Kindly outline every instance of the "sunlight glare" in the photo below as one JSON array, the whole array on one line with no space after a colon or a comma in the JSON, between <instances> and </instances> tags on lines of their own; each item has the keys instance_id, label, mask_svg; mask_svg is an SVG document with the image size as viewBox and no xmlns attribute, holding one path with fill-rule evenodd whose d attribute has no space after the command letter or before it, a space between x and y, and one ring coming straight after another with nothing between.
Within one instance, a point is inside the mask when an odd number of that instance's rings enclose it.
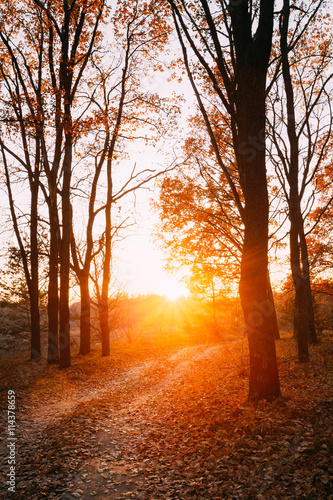
<instances>
[{"instance_id":1,"label":"sunlight glare","mask_svg":"<svg viewBox=\"0 0 333 500\"><path fill-rule=\"evenodd\" d=\"M170 301L174 301L178 299L183 296L187 297L189 294L187 288L176 280L171 278L165 278L158 288L157 293L166 297L166 299Z\"/></svg>"}]
</instances>

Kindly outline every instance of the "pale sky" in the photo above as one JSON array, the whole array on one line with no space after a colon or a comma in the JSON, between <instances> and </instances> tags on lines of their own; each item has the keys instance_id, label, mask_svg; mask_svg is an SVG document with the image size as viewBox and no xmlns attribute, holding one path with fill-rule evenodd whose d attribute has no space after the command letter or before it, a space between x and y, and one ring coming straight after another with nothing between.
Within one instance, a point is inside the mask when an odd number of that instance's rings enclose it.
<instances>
[{"instance_id":1,"label":"pale sky","mask_svg":"<svg viewBox=\"0 0 333 500\"><path fill-rule=\"evenodd\" d=\"M123 233L127 236L116 244L115 249L117 274L119 278L119 283L124 284L127 292L131 294L140 294L156 293L162 295L166 294L170 299L187 293L186 287L179 281L180 276L171 275L164 270L164 264L165 254L159 246L153 239L153 233L155 225L158 221L158 214L154 212L150 205L150 200L158 196L158 188L154 181L150 181L149 189L140 189L135 196L135 206L133 210L133 197L128 197L128 203L124 205L123 215L133 213L136 224ZM146 168L161 169L158 156L150 152L150 154L140 154L136 159L138 168Z\"/></svg>"},{"instance_id":2,"label":"pale sky","mask_svg":"<svg viewBox=\"0 0 333 500\"><path fill-rule=\"evenodd\" d=\"M136 225L128 231L128 236L116 246L115 252L117 259L116 265L118 269L119 281L124 284L128 293L135 294L155 293L168 296L169 299L188 294L186 287L180 281L181 276L170 275L164 269L165 254L153 240L152 234L154 229L154 225L158 222L158 215L154 213L149 203L150 199L158 197L158 188L153 180L149 185L149 189L140 189L135 196L135 215ZM172 92L183 95L186 99L182 106L182 115L179 123L181 132L177 132L178 136L158 146L156 150L152 148L145 148L144 144L137 144L137 148L131 153L129 162L132 166L136 163L138 171L148 168L160 171L170 166L175 157L180 158L182 154L181 147L185 136L179 134L185 131L188 118L194 112L195 100L189 82L185 76L182 82L167 82L166 74L154 74L154 80L149 83L149 92L158 92L161 97L170 97ZM124 216L127 207L128 213L133 212L133 198L129 197L123 214Z\"/></svg>"}]
</instances>

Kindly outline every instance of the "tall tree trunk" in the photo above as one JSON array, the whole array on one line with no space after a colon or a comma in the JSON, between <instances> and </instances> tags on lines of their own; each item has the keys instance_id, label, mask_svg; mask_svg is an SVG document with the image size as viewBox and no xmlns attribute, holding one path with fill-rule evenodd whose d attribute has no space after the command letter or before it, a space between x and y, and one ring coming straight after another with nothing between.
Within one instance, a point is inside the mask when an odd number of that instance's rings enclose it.
<instances>
[{"instance_id":1,"label":"tall tree trunk","mask_svg":"<svg viewBox=\"0 0 333 500\"><path fill-rule=\"evenodd\" d=\"M48 300L48 363L59 363L59 357L59 272L60 250L60 225L57 200L57 192L58 188L57 181L61 158L63 145L62 146L63 129L61 103L62 96L59 91L57 81L54 70L54 33L52 25L50 23L49 30L48 63L50 68L51 80L53 90L55 97L55 125L56 135L52 167L49 166L48 153L45 139L43 143L44 167L48 179L49 195L48 201L50 224L50 244L49 267Z\"/></svg>"},{"instance_id":2,"label":"tall tree trunk","mask_svg":"<svg viewBox=\"0 0 333 500\"><path fill-rule=\"evenodd\" d=\"M317 344L318 341L315 322L314 309L313 299L311 285L310 267L309 262L308 251L307 244L304 231L304 224L302 219L299 233L300 235L300 240L301 256L303 272L304 277L305 281L305 307L308 313L309 329L309 342L312 344Z\"/></svg>"},{"instance_id":3,"label":"tall tree trunk","mask_svg":"<svg viewBox=\"0 0 333 500\"><path fill-rule=\"evenodd\" d=\"M267 36L269 32L263 34L259 55L254 41L248 48L246 42L249 33L241 33L240 19L242 15L250 23L247 11L247 2L243 2L237 17L234 13L233 25L239 30L236 40L237 56L238 86L236 100L238 135L238 147L236 151L237 162L242 182L245 204L244 227L244 240L241 265L240 295L248 338L250 358L249 400L254 401L263 399L270 400L280 396L280 389L274 337L272 330L275 308L263 312L263 308L270 300L268 281L268 235L269 205L267 185L265 155L265 101L266 77L272 37ZM273 15L272 6L266 13L267 30L272 29Z\"/></svg>"},{"instance_id":4,"label":"tall tree trunk","mask_svg":"<svg viewBox=\"0 0 333 500\"><path fill-rule=\"evenodd\" d=\"M71 251L72 256L73 268L78 278L80 285L80 305L81 309L80 324L80 354L84 355L89 353L91 349L91 315L89 283L91 262L92 262L94 245L93 238L93 228L96 215L94 206L96 198L97 187L102 167L104 163L107 151L107 147L109 140L109 133L107 136L102 156L98 163L93 179L89 201L89 208L86 235L86 243L84 263L81 268L73 230L73 220L72 223ZM98 297L98 304L100 304L100 297ZM97 285L97 293L99 293L99 289Z\"/></svg>"},{"instance_id":5,"label":"tall tree trunk","mask_svg":"<svg viewBox=\"0 0 333 500\"><path fill-rule=\"evenodd\" d=\"M110 355L110 351L109 328L108 307L108 303L106 299L105 298L101 300L100 306L99 319L101 331L102 349L102 356L108 356Z\"/></svg>"},{"instance_id":6,"label":"tall tree trunk","mask_svg":"<svg viewBox=\"0 0 333 500\"><path fill-rule=\"evenodd\" d=\"M318 342L317 330L315 321L314 306L314 305L311 286L311 282L309 278L307 278L306 281L306 298L305 296L306 307L308 311L309 331L309 340L310 344L317 344Z\"/></svg>"},{"instance_id":7,"label":"tall tree trunk","mask_svg":"<svg viewBox=\"0 0 333 500\"><path fill-rule=\"evenodd\" d=\"M288 45L287 41L289 25L290 5L289 0L284 0L284 6L282 22L280 28L281 37L280 41L282 64L282 73L285 89L287 108L287 129L290 148L289 171L288 181L289 185L289 208L290 230L290 256L292 276L295 289L295 304L296 316L298 353L299 361L309 361L308 342L310 337L309 318L306 300L306 279L302 271L300 261L300 245L299 238L301 234L301 227L303 223L301 211L301 202L299 194L299 142L296 130L295 103L293 88L288 57Z\"/></svg>"},{"instance_id":8,"label":"tall tree trunk","mask_svg":"<svg viewBox=\"0 0 333 500\"><path fill-rule=\"evenodd\" d=\"M73 125L71 112L72 101L71 90L72 92L73 68L71 66L74 62L69 60L70 20L71 14L67 2L64 2L64 20L62 28L61 45L61 56L59 76L60 84L60 88L63 93L63 127L65 136L63 168L63 180L61 193L62 207L62 234L60 248L60 291L59 314L59 368L65 368L70 366L70 321L69 298L70 260L70 248L72 228L72 210L70 196L72 168L73 140Z\"/></svg>"},{"instance_id":9,"label":"tall tree trunk","mask_svg":"<svg viewBox=\"0 0 333 500\"><path fill-rule=\"evenodd\" d=\"M31 257L31 277L29 289L31 316L31 359L36 359L41 357L41 346L40 323L39 298L39 287L38 238L37 236L38 232L38 179L39 175L37 166L35 173L35 177L32 181L30 186L31 190L31 210L30 233Z\"/></svg>"},{"instance_id":10,"label":"tall tree trunk","mask_svg":"<svg viewBox=\"0 0 333 500\"><path fill-rule=\"evenodd\" d=\"M102 288L101 295L99 317L101 330L102 346L102 356L110 356L109 321L109 289L111 273L111 263L112 255L111 251L112 243L112 226L111 213L113 198L112 162L116 144L122 119L126 90L127 73L129 61L128 57L129 49L128 45L125 60L125 64L122 73L123 74L121 86L121 97L119 102L117 119L108 149L107 164L107 198L105 208L105 250L103 270Z\"/></svg>"},{"instance_id":11,"label":"tall tree trunk","mask_svg":"<svg viewBox=\"0 0 333 500\"><path fill-rule=\"evenodd\" d=\"M80 277L80 305L81 309L80 320L80 354L84 355L89 353L91 349L90 340L90 328L91 310L90 303L89 280L89 275L83 270Z\"/></svg>"},{"instance_id":12,"label":"tall tree trunk","mask_svg":"<svg viewBox=\"0 0 333 500\"><path fill-rule=\"evenodd\" d=\"M58 284L58 272L59 250L59 232L56 200L54 195L55 191L51 185L50 187L50 203L49 207L50 227L50 244L49 267L48 298L48 355L47 360L49 364L58 363L59 359L59 343L58 339L59 331L59 307Z\"/></svg>"},{"instance_id":13,"label":"tall tree trunk","mask_svg":"<svg viewBox=\"0 0 333 500\"><path fill-rule=\"evenodd\" d=\"M106 206L105 211L105 251L103 272L103 276L101 298L101 305L99 317L100 321L102 345L102 356L110 356L109 324L109 312L108 308L109 304L109 289L111 270L111 240L112 238L111 233L112 229L111 220L112 194L112 157L109 155L107 162L107 185L108 189Z\"/></svg>"},{"instance_id":14,"label":"tall tree trunk","mask_svg":"<svg viewBox=\"0 0 333 500\"><path fill-rule=\"evenodd\" d=\"M265 149L261 148L254 151L251 147L251 138L258 138L263 137L265 128L265 73L258 75L247 66L239 70L243 71L239 91L238 109L240 110L239 131L239 141L245 154L238 156L240 169L244 174L245 222L244 241L241 266L240 295L248 337L250 356L250 377L249 400L272 399L280 395L279 381L274 338L272 327L275 311L273 306L266 314L261 310L270 300L268 281L268 218L269 208L266 173L265 156Z\"/></svg>"},{"instance_id":15,"label":"tall tree trunk","mask_svg":"<svg viewBox=\"0 0 333 500\"><path fill-rule=\"evenodd\" d=\"M267 314L262 313L262 308L269 300L269 294L267 278L268 256L268 197L266 183L264 155L262 159L257 158L253 170L249 168L246 174L246 189L245 198L246 220L241 268L240 295L245 321L248 338L250 355L250 375L249 400L253 401L263 399L274 399L280 395L280 391L274 337L272 333L272 327L274 308Z\"/></svg>"},{"instance_id":16,"label":"tall tree trunk","mask_svg":"<svg viewBox=\"0 0 333 500\"><path fill-rule=\"evenodd\" d=\"M19 228L15 208L7 160L3 143L0 138L0 143L4 168L10 211L16 238L19 246L29 297L31 321L30 327L31 329L31 359L36 359L41 357L40 326L39 301L38 264L38 240L37 236L38 222L38 199L39 177L38 170L33 175L31 169L29 173L29 179L31 192L30 233L31 259L30 257L30 272L29 269L28 258L26 250L24 246Z\"/></svg>"},{"instance_id":17,"label":"tall tree trunk","mask_svg":"<svg viewBox=\"0 0 333 500\"><path fill-rule=\"evenodd\" d=\"M60 297L59 320L59 355L60 353L59 368L65 368L70 366L70 322L69 299L69 284L70 262L71 215L70 193L71 177L72 153L72 128L70 113L70 109L65 110L66 118L68 122L65 127L66 136L65 143L65 153L63 169L62 202L62 235L60 249Z\"/></svg>"},{"instance_id":18,"label":"tall tree trunk","mask_svg":"<svg viewBox=\"0 0 333 500\"><path fill-rule=\"evenodd\" d=\"M298 236L298 228L297 219L295 222L293 215L294 211L290 208L290 221L291 225L290 232L290 253L292 277L295 290L295 314L296 334L298 349L298 356L300 362L309 361L308 341L309 337L309 325L307 311L305 304L305 282L300 265L300 260Z\"/></svg>"},{"instance_id":19,"label":"tall tree trunk","mask_svg":"<svg viewBox=\"0 0 333 500\"><path fill-rule=\"evenodd\" d=\"M173 10L175 23L189 77L205 122L218 163L227 179L244 223L244 240L242 252L240 285L239 290L248 337L250 354L250 369L249 400L253 401L262 399L271 400L280 396L280 389L274 337L272 326L274 322L274 306L266 308L270 301L268 281L268 231L269 209L265 157L265 114L266 80L272 42L274 10L274 0L264 0L258 3L258 23L254 28L252 4L245 0L229 3L227 7L228 15L222 12L219 20L228 24L230 14L231 24L226 29L230 42L231 57L225 57L224 47L220 43L220 35L215 16L211 13L210 2L201 0L208 31L211 37L209 50L216 50L214 57L214 68L210 67L208 61L196 46L195 42L186 26L187 15L182 16L182 9L177 7L172 0L168 0ZM222 159L213 129L188 64L187 52L181 32L181 28L211 82L215 91L230 114L233 144L239 176L239 182L243 192L245 205L243 209L239 194ZM224 90L219 87L219 80L214 76L218 73L224 84ZM191 20L194 30L198 29L195 21ZM232 68L228 67L229 60Z\"/></svg>"}]
</instances>

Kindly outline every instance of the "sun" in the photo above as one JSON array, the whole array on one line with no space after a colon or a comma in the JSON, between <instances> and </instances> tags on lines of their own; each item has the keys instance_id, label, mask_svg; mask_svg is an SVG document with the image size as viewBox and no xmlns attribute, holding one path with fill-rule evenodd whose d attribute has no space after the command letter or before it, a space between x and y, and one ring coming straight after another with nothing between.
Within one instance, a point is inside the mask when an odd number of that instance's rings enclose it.
<instances>
[{"instance_id":1,"label":"sun","mask_svg":"<svg viewBox=\"0 0 333 500\"><path fill-rule=\"evenodd\" d=\"M174 301L178 299L183 296L187 297L189 293L187 289L184 285L180 283L176 280L171 278L164 278L160 284L158 288L158 293L166 297L166 299L170 301Z\"/></svg>"}]
</instances>

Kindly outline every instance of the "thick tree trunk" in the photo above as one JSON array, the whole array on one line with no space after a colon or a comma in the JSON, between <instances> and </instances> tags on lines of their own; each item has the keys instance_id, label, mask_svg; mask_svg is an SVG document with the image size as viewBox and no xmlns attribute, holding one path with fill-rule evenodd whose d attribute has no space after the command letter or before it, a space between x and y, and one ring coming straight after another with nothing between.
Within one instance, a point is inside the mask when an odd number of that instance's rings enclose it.
<instances>
[{"instance_id":1,"label":"thick tree trunk","mask_svg":"<svg viewBox=\"0 0 333 500\"><path fill-rule=\"evenodd\" d=\"M70 215L67 205L66 192L70 190L66 189L69 181L65 179L66 175L64 172L63 201L62 207L63 213L63 228L60 255L60 296L59 319L59 365L61 369L70 366L70 323L69 300L69 276L70 254L69 250L70 232L70 228L68 228L68 220L70 220Z\"/></svg>"},{"instance_id":2,"label":"thick tree trunk","mask_svg":"<svg viewBox=\"0 0 333 500\"><path fill-rule=\"evenodd\" d=\"M90 303L89 280L89 275L86 275L86 273L82 272L80 278L80 299L81 303L80 328L80 354L85 355L89 353L91 349L90 340L90 324L91 312Z\"/></svg>"},{"instance_id":3,"label":"thick tree trunk","mask_svg":"<svg viewBox=\"0 0 333 500\"><path fill-rule=\"evenodd\" d=\"M38 224L38 201L39 175L37 170L34 175L29 171L29 178L31 193L30 231L30 245L31 249L30 266L30 272L29 267L27 253L23 243L17 220L8 167L7 160L5 153L3 142L0 140L7 190L11 216L15 233L19 247L26 281L28 289L30 307L31 323L31 359L36 359L41 357L40 328L39 298L38 267L38 240L37 236ZM38 166L38 157L36 163Z\"/></svg>"},{"instance_id":4,"label":"thick tree trunk","mask_svg":"<svg viewBox=\"0 0 333 500\"><path fill-rule=\"evenodd\" d=\"M54 190L50 186L50 198L51 198L49 207L50 225L50 245L49 268L48 299L48 353L47 360L49 364L58 363L59 359L59 343L58 339L59 331L59 307L58 284L58 263L59 257L58 222L56 201L53 197L52 194Z\"/></svg>"},{"instance_id":5,"label":"thick tree trunk","mask_svg":"<svg viewBox=\"0 0 333 500\"><path fill-rule=\"evenodd\" d=\"M257 240L254 244L251 234L254 226L249 224L250 238L247 238L246 244L243 253L240 288L240 295L248 338L250 355L250 373L249 400L253 401L262 399L271 400L279 396L280 392L278 372L275 347L275 341L271 330L272 314L263 314L261 307L269 302L269 296L267 288L266 271L267 270L265 262L264 243L260 249Z\"/></svg>"},{"instance_id":6,"label":"thick tree trunk","mask_svg":"<svg viewBox=\"0 0 333 500\"><path fill-rule=\"evenodd\" d=\"M305 281L301 278L298 285L296 293L296 299L295 303L297 318L297 329L296 333L297 337L298 353L298 358L300 362L305 362L309 361L309 352L308 348L309 332L308 326L309 326L308 316L306 308L304 307L306 294L306 286Z\"/></svg>"},{"instance_id":7,"label":"thick tree trunk","mask_svg":"<svg viewBox=\"0 0 333 500\"><path fill-rule=\"evenodd\" d=\"M55 98L55 124L56 136L52 168L45 169L48 178L49 194L50 241L49 272L48 295L48 364L59 363L59 271L60 249L60 224L58 210L58 200L57 193L58 189L57 180L60 164L63 146L62 142L63 130L61 103L62 95L58 92L57 81L54 74L51 79ZM51 26L49 27L50 43L48 57L49 64L52 68L54 64L53 57L53 38L54 34ZM48 166L48 153L45 142L43 144L44 164Z\"/></svg>"},{"instance_id":8,"label":"thick tree trunk","mask_svg":"<svg viewBox=\"0 0 333 500\"><path fill-rule=\"evenodd\" d=\"M297 339L298 334L298 330L297 315L296 306L294 306L293 319L293 338L296 339ZM296 304L296 301L295 302Z\"/></svg>"},{"instance_id":9,"label":"thick tree trunk","mask_svg":"<svg viewBox=\"0 0 333 500\"><path fill-rule=\"evenodd\" d=\"M265 156L265 109L266 77L272 42L274 1L260 2L260 20L256 37L252 38L251 16L248 9L248 2L242 1L230 11L234 30L237 64L235 71L237 80L237 91L235 97L237 133L235 152L245 202L244 213L244 240L241 265L240 294L249 344L250 362L249 401L254 401L263 399L270 400L280 396L280 389L274 337L271 326L274 322L275 307L266 307L270 302L268 279L268 232L269 210Z\"/></svg>"},{"instance_id":10,"label":"thick tree trunk","mask_svg":"<svg viewBox=\"0 0 333 500\"><path fill-rule=\"evenodd\" d=\"M305 299L307 311L308 311L309 331L309 340L310 344L317 344L318 342L317 330L315 322L314 307L311 285L310 277L309 276L306 280L306 295Z\"/></svg>"},{"instance_id":11,"label":"thick tree trunk","mask_svg":"<svg viewBox=\"0 0 333 500\"><path fill-rule=\"evenodd\" d=\"M37 359L41 357L41 351L40 328L40 318L39 307L38 294L37 296L34 290L30 299L31 324L31 360ZM33 286L33 289L37 288Z\"/></svg>"},{"instance_id":12,"label":"thick tree trunk","mask_svg":"<svg viewBox=\"0 0 333 500\"><path fill-rule=\"evenodd\" d=\"M180 31L185 31L188 41L191 36L182 17L182 10L169 0L173 10L178 36L181 41L185 63L219 164L228 180L244 223L244 241L242 254L240 286L239 290L249 342L250 358L250 371L249 400L254 401L262 399L271 400L280 395L280 390L273 329L275 309L270 299L268 283L268 214L269 210L265 158L265 110L266 78L272 43L274 8L274 0L259 1L256 7L260 19L253 20L253 6L246 0L228 3L227 9L231 19L231 28L227 28L231 44L231 58L232 69L228 68L229 55L225 58L224 47L220 45L219 32L207 0L201 1L211 39L211 50L217 49L213 69L209 68L209 64L195 48L195 42L192 38L192 47L213 85L214 89L230 115L234 150L236 158L240 185L242 189L245 203L243 208L238 192L231 179L230 174L223 163L209 118L188 67L187 51ZM218 73L224 84L224 90L218 88L218 79L214 75ZM219 22L223 22L222 14Z\"/></svg>"},{"instance_id":13,"label":"thick tree trunk","mask_svg":"<svg viewBox=\"0 0 333 500\"><path fill-rule=\"evenodd\" d=\"M248 203L246 213L247 221L246 225L241 270L240 294L248 338L250 355L250 373L249 400L254 401L263 399L270 400L280 396L280 390L274 338L272 327L274 308L264 313L263 309L269 301L269 293L267 283L268 219L259 215L268 214L268 203L264 211L265 196L262 192L262 209L258 211L254 204ZM258 188L253 185L251 190L247 184L247 194L252 193L253 199L256 193L258 203Z\"/></svg>"},{"instance_id":14,"label":"thick tree trunk","mask_svg":"<svg viewBox=\"0 0 333 500\"><path fill-rule=\"evenodd\" d=\"M248 337L250 354L250 375L249 400L253 401L262 399L271 400L280 396L280 390L274 338L272 327L274 323L275 307L265 308L270 302L268 279L268 230L269 208L266 173L264 137L265 123L265 73L248 67L239 68L242 73L239 89L238 108L239 112L239 140L242 147L238 155L239 170L244 173L245 220L244 241L241 266L240 295ZM253 148L253 139L260 147Z\"/></svg>"}]
</instances>

